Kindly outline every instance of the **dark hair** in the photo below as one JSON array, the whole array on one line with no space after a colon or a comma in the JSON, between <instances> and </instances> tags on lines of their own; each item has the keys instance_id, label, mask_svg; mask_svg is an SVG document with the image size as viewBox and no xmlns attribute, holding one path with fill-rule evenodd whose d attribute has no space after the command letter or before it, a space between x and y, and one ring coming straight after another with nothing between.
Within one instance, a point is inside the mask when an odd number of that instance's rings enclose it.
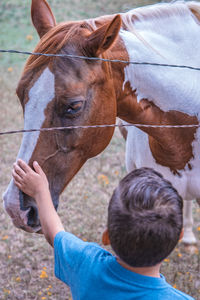
<instances>
[{"instance_id":1,"label":"dark hair","mask_svg":"<svg viewBox=\"0 0 200 300\"><path fill-rule=\"evenodd\" d=\"M108 231L111 245L116 254L127 264L134 267L142 267L153 266L160 262L169 255L176 245L179 239L182 228L183 219L182 214L183 203L182 199L176 190L169 181L165 180L162 175L150 168L141 168L133 171L120 181L119 185L115 190L110 201L108 212Z\"/></svg>"}]
</instances>

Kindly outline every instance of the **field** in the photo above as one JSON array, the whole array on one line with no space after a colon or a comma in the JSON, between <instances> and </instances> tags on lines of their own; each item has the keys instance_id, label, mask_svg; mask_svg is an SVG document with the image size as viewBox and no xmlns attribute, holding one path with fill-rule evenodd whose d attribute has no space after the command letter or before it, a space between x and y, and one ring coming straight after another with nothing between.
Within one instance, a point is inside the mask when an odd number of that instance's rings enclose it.
<instances>
[{"instance_id":1,"label":"field","mask_svg":"<svg viewBox=\"0 0 200 300\"><path fill-rule=\"evenodd\" d=\"M14 227L10 219L3 209L3 201L0 205L0 300L8 299L13 300L39 300L52 299L56 300L71 299L70 292L65 285L55 278L53 267L53 251L41 235L26 233ZM59 214L66 229L77 235L84 240L97 242L101 244L101 234L106 224L107 208L108 202L113 190L120 180L126 173L124 162L125 143L117 129L110 145L102 154L88 161L69 185L60 198ZM12 0L0 0L0 49L13 49L31 51L37 43L38 38L30 20L30 1ZM23 117L21 107L15 94L15 90L25 61L27 57L23 55L5 54L0 54L0 131L23 129ZM200 255L198 249L200 245L199 241L197 247L189 248L180 243L170 256L163 262L162 272L170 284L200 300ZM50 3L55 14L57 21L88 18L106 14L125 11L131 8L157 2L157 1L112 0L108 1L84 0L51 0ZM0 136L0 195L6 189L11 177L11 171L20 145L22 134L10 135ZM195 234L200 242L200 208L194 203L194 230Z\"/></svg>"}]
</instances>

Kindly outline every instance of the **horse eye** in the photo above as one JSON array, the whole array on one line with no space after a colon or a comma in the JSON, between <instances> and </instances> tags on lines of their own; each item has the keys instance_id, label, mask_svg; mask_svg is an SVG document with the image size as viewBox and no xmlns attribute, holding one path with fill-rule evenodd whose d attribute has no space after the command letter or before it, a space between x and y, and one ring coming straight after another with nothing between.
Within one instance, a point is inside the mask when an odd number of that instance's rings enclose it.
<instances>
[{"instance_id":1,"label":"horse eye","mask_svg":"<svg viewBox=\"0 0 200 300\"><path fill-rule=\"evenodd\" d=\"M68 105L66 108L65 113L67 115L71 115L76 113L80 111L83 105L83 101L75 101L69 104Z\"/></svg>"}]
</instances>

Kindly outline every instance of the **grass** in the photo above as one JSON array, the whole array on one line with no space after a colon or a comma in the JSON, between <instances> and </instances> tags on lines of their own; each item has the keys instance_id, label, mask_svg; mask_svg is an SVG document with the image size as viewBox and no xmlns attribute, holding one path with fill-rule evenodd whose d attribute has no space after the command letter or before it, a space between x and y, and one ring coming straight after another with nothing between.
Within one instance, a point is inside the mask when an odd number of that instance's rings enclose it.
<instances>
[{"instance_id":1,"label":"grass","mask_svg":"<svg viewBox=\"0 0 200 300\"><path fill-rule=\"evenodd\" d=\"M0 299L21 300L70 299L70 294L66 286L55 278L53 271L53 251L42 236L34 234L29 234L15 228L12 224L10 219L3 209L3 205L1 201L0 211ZM106 223L107 207L108 202L114 188L126 173L124 165L124 158L125 144L117 130L111 143L101 155L88 161L61 196L60 202L59 213L66 229L84 239L101 243L100 237ZM0 49L33 50L38 40L37 34L31 24L30 17L30 1L12 0L0 0ZM1 106L0 123L1 130L23 128L23 120L21 108L15 94L15 90L26 56L9 54L0 54L0 102ZM166 277L168 282L179 289L191 295L196 299L200 299L200 256L198 251L195 247L192 254L180 243L167 260L163 262L162 272ZM117 0L106 1L86 0L79 1L59 0L51 0L51 5L58 21L70 19L79 19L93 17L100 15L124 11L137 6L154 2L152 1L128 1ZM22 135L0 136L0 195L5 190L11 176L12 165L15 160L21 141ZM198 218L200 210L195 204L194 210L195 221L194 228L196 235L200 241L200 222Z\"/></svg>"},{"instance_id":2,"label":"grass","mask_svg":"<svg viewBox=\"0 0 200 300\"><path fill-rule=\"evenodd\" d=\"M30 8L29 1L11 0L1 0L0 7L0 49L13 49L30 51L33 50L39 39L30 19ZM54 0L50 0L49 2L56 17L57 22L82 19L94 17L106 14L110 14L118 12L124 12L134 7L138 6L138 2L133 0L127 0L125 3L121 0L120 1L116 0L109 1L103 0L99 1L95 0ZM27 58L23 55L14 55L16 54L8 55L0 54L1 65L5 67L9 65L20 67L22 63ZM159 1L149 0L140 0L140 5L152 4Z\"/></svg>"}]
</instances>

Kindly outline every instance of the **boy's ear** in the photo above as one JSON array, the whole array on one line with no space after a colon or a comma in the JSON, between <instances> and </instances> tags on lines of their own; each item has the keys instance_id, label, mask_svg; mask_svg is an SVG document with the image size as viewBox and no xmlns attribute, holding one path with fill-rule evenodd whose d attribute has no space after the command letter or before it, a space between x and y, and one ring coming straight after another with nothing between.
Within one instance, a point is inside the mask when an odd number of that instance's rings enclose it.
<instances>
[{"instance_id":1,"label":"boy's ear","mask_svg":"<svg viewBox=\"0 0 200 300\"><path fill-rule=\"evenodd\" d=\"M179 239L180 241L183 237L184 233L184 228L182 228Z\"/></svg>"},{"instance_id":2,"label":"boy's ear","mask_svg":"<svg viewBox=\"0 0 200 300\"><path fill-rule=\"evenodd\" d=\"M103 245L106 245L104 246L110 245L110 241L108 231L108 229L104 230L104 231L102 235L102 241Z\"/></svg>"}]
</instances>

